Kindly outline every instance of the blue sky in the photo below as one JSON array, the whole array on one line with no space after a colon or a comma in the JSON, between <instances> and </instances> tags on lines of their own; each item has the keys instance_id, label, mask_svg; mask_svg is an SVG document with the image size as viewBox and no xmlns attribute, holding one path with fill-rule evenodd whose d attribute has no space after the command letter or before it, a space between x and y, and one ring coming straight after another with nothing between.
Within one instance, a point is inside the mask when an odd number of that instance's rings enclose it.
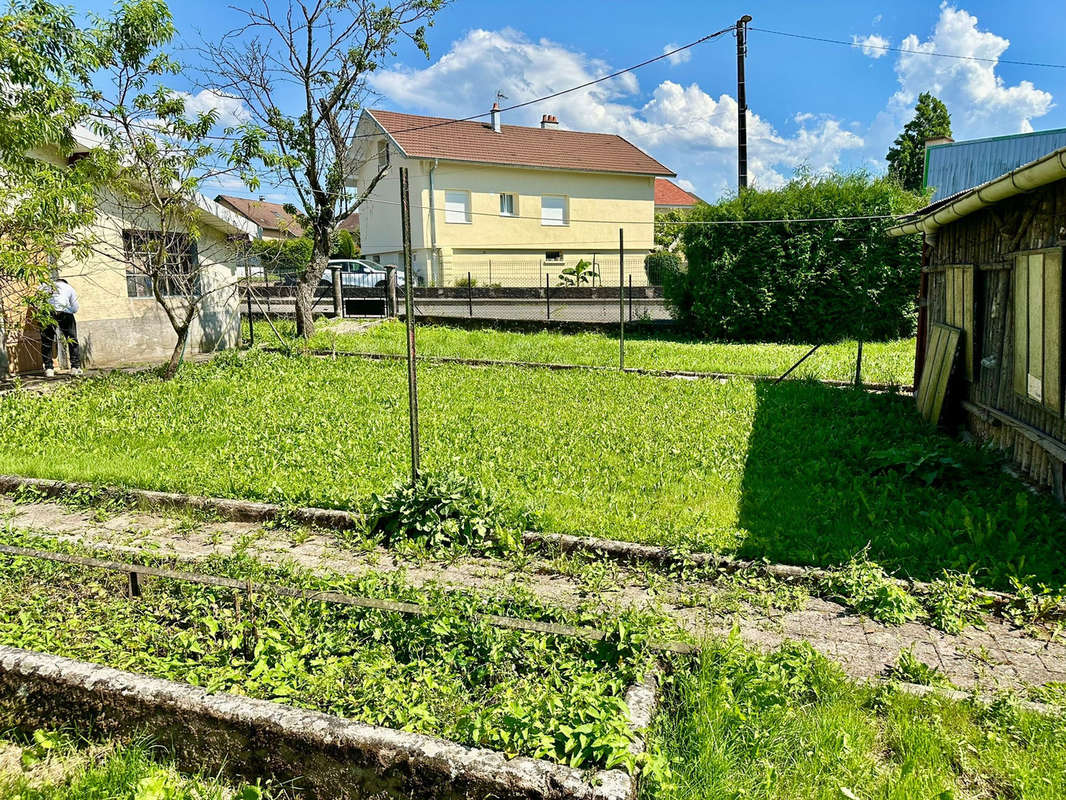
<instances>
[{"instance_id":1,"label":"blue sky","mask_svg":"<svg viewBox=\"0 0 1066 800\"><path fill-rule=\"evenodd\" d=\"M733 23L743 12L753 15L752 26L839 39L997 59L1066 63L1060 36L1051 34L1052 2L998 2L753 2L743 3L595 1L454 0L429 33L430 60L408 45L373 78L380 108L462 117L488 109L498 88L514 103L570 86L661 53L666 46L688 42ZM748 84L750 169L756 185L775 186L798 168L882 171L885 150L908 118L918 91L931 90L947 102L957 139L1066 127L1066 112L1059 99L1066 94L1066 70L902 54L791 39L753 30L749 39ZM735 181L735 42L728 34L685 52L687 57L660 62L620 79L507 115L504 122L534 125L543 113L556 113L563 127L619 133L676 170L683 184L710 200L731 190ZM219 36L240 20L223 3L188 0L171 4L182 38L191 44ZM196 92L194 85L177 80L173 88ZM104 12L108 4L90 3L83 8ZM191 50L181 55L193 64L198 57Z\"/></svg>"}]
</instances>

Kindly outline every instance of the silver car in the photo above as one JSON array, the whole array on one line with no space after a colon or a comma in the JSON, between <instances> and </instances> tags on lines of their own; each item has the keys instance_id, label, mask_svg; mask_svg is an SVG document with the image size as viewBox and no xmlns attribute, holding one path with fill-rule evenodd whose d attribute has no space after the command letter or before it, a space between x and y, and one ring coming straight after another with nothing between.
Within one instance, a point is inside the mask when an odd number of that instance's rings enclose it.
<instances>
[{"instance_id":1,"label":"silver car","mask_svg":"<svg viewBox=\"0 0 1066 800\"><path fill-rule=\"evenodd\" d=\"M385 287L387 282L387 267L365 259L334 259L329 261L327 269L324 273L322 279L324 283L332 283L332 269L340 269L342 285L347 287L378 288ZM405 276L402 270L395 268L397 285L401 287L405 285Z\"/></svg>"}]
</instances>

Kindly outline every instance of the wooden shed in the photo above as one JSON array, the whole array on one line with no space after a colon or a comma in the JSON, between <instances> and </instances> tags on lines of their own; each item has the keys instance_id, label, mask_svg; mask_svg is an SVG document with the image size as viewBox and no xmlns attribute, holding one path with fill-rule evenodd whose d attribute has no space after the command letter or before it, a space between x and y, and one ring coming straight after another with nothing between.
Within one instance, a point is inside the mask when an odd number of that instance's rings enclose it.
<instances>
[{"instance_id":1,"label":"wooden shed","mask_svg":"<svg viewBox=\"0 0 1066 800\"><path fill-rule=\"evenodd\" d=\"M927 360L940 357L929 348L936 331L948 326L959 331L958 357L946 368L950 377L942 415L947 422L965 426L980 440L993 442L1005 450L1027 478L1052 490L1062 500L1066 454L1063 329L1064 305L1063 261L1066 242L1066 146L985 183L936 202L892 228L889 235L924 235L924 241L916 365L916 386Z\"/></svg>"}]
</instances>

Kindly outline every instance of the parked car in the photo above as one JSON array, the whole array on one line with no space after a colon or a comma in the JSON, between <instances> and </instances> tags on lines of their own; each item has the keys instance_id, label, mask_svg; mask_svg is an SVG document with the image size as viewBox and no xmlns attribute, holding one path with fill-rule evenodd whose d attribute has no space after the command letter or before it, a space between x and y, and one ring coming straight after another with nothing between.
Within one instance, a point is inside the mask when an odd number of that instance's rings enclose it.
<instances>
[{"instance_id":1,"label":"parked car","mask_svg":"<svg viewBox=\"0 0 1066 800\"><path fill-rule=\"evenodd\" d=\"M334 269L340 269L342 285L348 287L375 288L382 288L386 286L387 280L387 265L381 265L365 259L331 259L318 284L324 286L332 285L333 279L332 274ZM401 287L405 285L405 272L395 267L396 271L397 286ZM296 279L294 275L287 275L282 282L284 286L296 285Z\"/></svg>"},{"instance_id":2,"label":"parked car","mask_svg":"<svg viewBox=\"0 0 1066 800\"><path fill-rule=\"evenodd\" d=\"M387 265L383 265L364 259L337 259L329 261L329 266L323 277L324 281L332 283L332 269L341 268L341 278L343 286L350 286L368 288L381 288L387 285ZM401 287L405 285L405 272L395 266L397 285Z\"/></svg>"}]
</instances>

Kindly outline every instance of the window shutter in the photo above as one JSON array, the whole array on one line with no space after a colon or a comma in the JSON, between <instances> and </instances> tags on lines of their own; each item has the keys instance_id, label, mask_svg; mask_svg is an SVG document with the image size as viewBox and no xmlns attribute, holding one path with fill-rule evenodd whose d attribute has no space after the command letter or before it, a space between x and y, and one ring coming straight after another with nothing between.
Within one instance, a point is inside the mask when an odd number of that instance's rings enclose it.
<instances>
[{"instance_id":1,"label":"window shutter","mask_svg":"<svg viewBox=\"0 0 1066 800\"><path fill-rule=\"evenodd\" d=\"M445 221L451 223L466 223L470 221L469 210L469 195L463 191L446 191L445 196Z\"/></svg>"},{"instance_id":2,"label":"window shutter","mask_svg":"<svg viewBox=\"0 0 1066 800\"><path fill-rule=\"evenodd\" d=\"M566 198L559 196L542 196L542 225L561 226L566 224Z\"/></svg>"}]
</instances>

